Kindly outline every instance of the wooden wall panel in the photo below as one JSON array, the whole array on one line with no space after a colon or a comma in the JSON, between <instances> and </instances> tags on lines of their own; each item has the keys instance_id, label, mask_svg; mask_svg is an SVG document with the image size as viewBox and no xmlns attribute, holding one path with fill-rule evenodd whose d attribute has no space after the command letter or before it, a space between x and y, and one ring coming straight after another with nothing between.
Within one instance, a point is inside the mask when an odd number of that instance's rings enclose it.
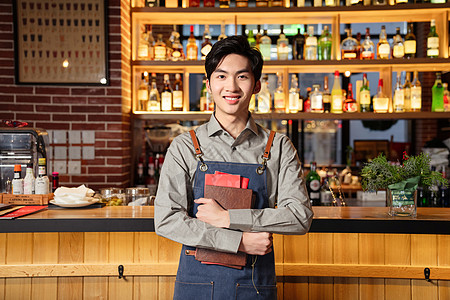
<instances>
[{"instance_id":1,"label":"wooden wall panel","mask_svg":"<svg viewBox=\"0 0 450 300\"><path fill-rule=\"evenodd\" d=\"M6 264L32 264L33 233L31 233L8 233L6 240ZM7 278L5 281L5 299L31 299L31 278Z\"/></svg>"},{"instance_id":2,"label":"wooden wall panel","mask_svg":"<svg viewBox=\"0 0 450 300\"><path fill-rule=\"evenodd\" d=\"M335 233L333 236L333 260L335 264L358 264L359 260L359 234L355 233ZM334 277L334 299L337 300L358 299L359 295L359 278L354 278Z\"/></svg>"},{"instance_id":3,"label":"wooden wall panel","mask_svg":"<svg viewBox=\"0 0 450 300\"><path fill-rule=\"evenodd\" d=\"M333 233L309 233L309 263L333 263L333 254L331 250L333 247ZM333 299L333 277L309 277L309 295L310 299Z\"/></svg>"},{"instance_id":4,"label":"wooden wall panel","mask_svg":"<svg viewBox=\"0 0 450 300\"><path fill-rule=\"evenodd\" d=\"M173 262L178 263L181 251L181 245L171 240L158 236L159 249L158 256L158 262L162 263ZM160 276L158 282L158 299L172 299L173 297L174 286L176 277L174 276Z\"/></svg>"},{"instance_id":5,"label":"wooden wall panel","mask_svg":"<svg viewBox=\"0 0 450 300\"><path fill-rule=\"evenodd\" d=\"M438 266L450 266L450 235L438 235L437 237L438 243L437 248L438 246ZM450 280L439 280L438 284L439 298L441 300L446 299L450 299Z\"/></svg>"},{"instance_id":6,"label":"wooden wall panel","mask_svg":"<svg viewBox=\"0 0 450 300\"><path fill-rule=\"evenodd\" d=\"M84 263L109 263L109 233L87 232L84 235ZM100 277L83 277L83 300L98 299L108 299L108 277L104 276Z\"/></svg>"},{"instance_id":7,"label":"wooden wall panel","mask_svg":"<svg viewBox=\"0 0 450 300\"><path fill-rule=\"evenodd\" d=\"M131 232L112 232L110 235L109 254L110 252L109 262L117 264L117 267L126 263L132 263L134 260L134 248L135 244L134 242L135 234ZM125 278L120 279L114 276L108 278L109 284L109 299L113 300L128 299L133 299L133 287L134 281L133 276L127 277L127 270L125 267L124 272Z\"/></svg>"},{"instance_id":8,"label":"wooden wall panel","mask_svg":"<svg viewBox=\"0 0 450 300\"><path fill-rule=\"evenodd\" d=\"M7 234L5 233L0 233L0 264L6 264L6 246ZM5 300L5 278L0 278L0 300Z\"/></svg>"},{"instance_id":9,"label":"wooden wall panel","mask_svg":"<svg viewBox=\"0 0 450 300\"><path fill-rule=\"evenodd\" d=\"M155 232L141 232L139 233L135 233L135 244L134 263L154 263L158 262L159 252L159 239ZM135 299L158 299L159 281L158 276L136 276L134 279L134 291Z\"/></svg>"},{"instance_id":10,"label":"wooden wall panel","mask_svg":"<svg viewBox=\"0 0 450 300\"><path fill-rule=\"evenodd\" d=\"M430 266L437 265L437 235L432 235L423 234L419 235L411 235L411 264L413 265ZM421 279L412 279L412 299L415 300L423 299L432 300L438 300L438 294L437 281L427 282Z\"/></svg>"},{"instance_id":11,"label":"wooden wall panel","mask_svg":"<svg viewBox=\"0 0 450 300\"><path fill-rule=\"evenodd\" d=\"M284 237L283 235L275 234L273 236L273 243L274 255L275 263L283 263L284 259L284 251L283 247L284 243Z\"/></svg>"},{"instance_id":12,"label":"wooden wall panel","mask_svg":"<svg viewBox=\"0 0 450 300\"><path fill-rule=\"evenodd\" d=\"M297 235L288 235L284 236L284 250L283 257L285 263L308 263L309 259L309 234L299 236ZM308 283L308 277L285 277L283 286L284 292L284 299L308 299L309 292Z\"/></svg>"},{"instance_id":13,"label":"wooden wall panel","mask_svg":"<svg viewBox=\"0 0 450 300\"><path fill-rule=\"evenodd\" d=\"M56 264L58 261L59 233L33 233L33 245L32 252L34 264ZM57 300L57 278L32 278L32 300Z\"/></svg>"},{"instance_id":14,"label":"wooden wall panel","mask_svg":"<svg viewBox=\"0 0 450 300\"><path fill-rule=\"evenodd\" d=\"M59 233L59 244L58 263L84 263L84 233L78 232L74 232L72 233ZM67 299L71 300L82 299L83 295L83 277L58 277L58 299Z\"/></svg>"},{"instance_id":15,"label":"wooden wall panel","mask_svg":"<svg viewBox=\"0 0 450 300\"><path fill-rule=\"evenodd\" d=\"M385 259L385 243L384 234L368 234L361 233L359 236L359 262L362 264L384 264ZM360 299L373 299L371 300L385 299L384 286L384 279L374 278L360 278Z\"/></svg>"},{"instance_id":16,"label":"wooden wall panel","mask_svg":"<svg viewBox=\"0 0 450 300\"><path fill-rule=\"evenodd\" d=\"M411 235L407 234L385 234L385 264L390 265L411 265ZM385 295L386 299L407 300L411 299L411 279L385 279Z\"/></svg>"},{"instance_id":17,"label":"wooden wall panel","mask_svg":"<svg viewBox=\"0 0 450 300\"><path fill-rule=\"evenodd\" d=\"M283 285L284 293L284 298L281 298L286 300L293 299L312 299L310 298L309 297L309 281L308 277L301 277L288 276L284 277L284 287Z\"/></svg>"}]
</instances>

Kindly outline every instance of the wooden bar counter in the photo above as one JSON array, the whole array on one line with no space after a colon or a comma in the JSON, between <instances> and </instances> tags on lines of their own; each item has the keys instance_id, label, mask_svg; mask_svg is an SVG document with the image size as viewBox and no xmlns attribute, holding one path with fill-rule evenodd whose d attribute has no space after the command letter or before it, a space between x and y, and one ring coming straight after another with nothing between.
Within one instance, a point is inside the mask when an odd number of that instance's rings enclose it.
<instances>
[{"instance_id":1,"label":"wooden bar counter","mask_svg":"<svg viewBox=\"0 0 450 300\"><path fill-rule=\"evenodd\" d=\"M113 207L93 208L89 207L80 209L51 209L14 220L0 220L0 299L171 299L181 245L154 234L153 207ZM278 281L278 299L284 299L450 299L450 208L419 208L417 218L395 218L387 216L387 208L369 207L314 207L315 217L309 234L302 236L275 236L274 243ZM119 266L123 267L123 276L119 279ZM425 269L429 269L429 282L425 278Z\"/></svg>"}]
</instances>

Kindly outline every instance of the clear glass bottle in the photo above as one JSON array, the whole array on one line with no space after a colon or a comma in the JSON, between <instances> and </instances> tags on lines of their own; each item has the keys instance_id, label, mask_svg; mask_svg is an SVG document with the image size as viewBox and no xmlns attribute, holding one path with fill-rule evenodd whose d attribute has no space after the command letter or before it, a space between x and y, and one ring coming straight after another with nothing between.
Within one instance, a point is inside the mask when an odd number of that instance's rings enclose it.
<instances>
[{"instance_id":1,"label":"clear glass bottle","mask_svg":"<svg viewBox=\"0 0 450 300\"><path fill-rule=\"evenodd\" d=\"M164 111L172 111L173 106L172 99L172 90L170 85L169 74L164 74L164 88L161 94L161 110Z\"/></svg>"},{"instance_id":2,"label":"clear glass bottle","mask_svg":"<svg viewBox=\"0 0 450 300\"><path fill-rule=\"evenodd\" d=\"M149 40L148 42L149 35L147 29L147 25L144 25L145 30L141 33L138 46L138 59L143 60L148 60L149 58Z\"/></svg>"},{"instance_id":3,"label":"clear glass bottle","mask_svg":"<svg viewBox=\"0 0 450 300\"><path fill-rule=\"evenodd\" d=\"M230 6L230 0L219 0L219 7L222 8L229 8Z\"/></svg>"},{"instance_id":4,"label":"clear glass bottle","mask_svg":"<svg viewBox=\"0 0 450 300\"><path fill-rule=\"evenodd\" d=\"M319 36L318 49L318 59L321 60L331 60L332 42L332 37L329 31L329 27L325 25L322 33L320 37Z\"/></svg>"},{"instance_id":5,"label":"clear glass bottle","mask_svg":"<svg viewBox=\"0 0 450 300\"><path fill-rule=\"evenodd\" d=\"M324 112L323 103L323 94L320 90L320 85L313 85L313 90L311 94L310 95L310 111L316 113L322 113Z\"/></svg>"},{"instance_id":6,"label":"clear glass bottle","mask_svg":"<svg viewBox=\"0 0 450 300\"><path fill-rule=\"evenodd\" d=\"M209 30L209 25L205 25L205 29L203 35L203 41L201 45L201 51L200 49L201 55L201 60L205 60L212 47L210 31Z\"/></svg>"},{"instance_id":7,"label":"clear glass bottle","mask_svg":"<svg viewBox=\"0 0 450 300\"><path fill-rule=\"evenodd\" d=\"M252 47L256 47L256 40L253 33L253 30L250 29L248 35L247 40L251 48Z\"/></svg>"},{"instance_id":8,"label":"clear glass bottle","mask_svg":"<svg viewBox=\"0 0 450 300\"><path fill-rule=\"evenodd\" d=\"M304 51L305 41L305 37L301 32L300 28L299 27L297 33L293 38L293 45L292 49L293 51L293 60L303 60L304 58Z\"/></svg>"},{"instance_id":9,"label":"clear glass bottle","mask_svg":"<svg viewBox=\"0 0 450 300\"><path fill-rule=\"evenodd\" d=\"M353 92L352 88L353 88L351 83L348 84L347 96L344 102L344 111L350 113L357 112L358 110L358 104L354 98L353 96Z\"/></svg>"},{"instance_id":10,"label":"clear glass bottle","mask_svg":"<svg viewBox=\"0 0 450 300\"><path fill-rule=\"evenodd\" d=\"M173 86L173 94L172 92L173 98L173 110L176 111L183 111L183 106L184 108L183 101L183 84L181 78L181 74L177 73L176 75L175 73L175 80Z\"/></svg>"},{"instance_id":11,"label":"clear glass bottle","mask_svg":"<svg viewBox=\"0 0 450 300\"><path fill-rule=\"evenodd\" d=\"M32 164L28 164L26 170L26 175L23 181L23 194L34 194L35 192L35 178L33 170L33 166Z\"/></svg>"},{"instance_id":12,"label":"clear glass bottle","mask_svg":"<svg viewBox=\"0 0 450 300\"><path fill-rule=\"evenodd\" d=\"M435 21L433 18L431 21L430 27L430 31L427 38L427 57L431 58L435 58L439 57L439 37L436 31L436 26Z\"/></svg>"},{"instance_id":13,"label":"clear glass bottle","mask_svg":"<svg viewBox=\"0 0 450 300\"><path fill-rule=\"evenodd\" d=\"M405 81L404 86L403 84L404 96L404 111L407 112L411 111L411 76L410 72L406 72Z\"/></svg>"},{"instance_id":14,"label":"clear glass bottle","mask_svg":"<svg viewBox=\"0 0 450 300\"><path fill-rule=\"evenodd\" d=\"M370 112L371 110L370 108L371 104L370 89L367 78L367 74L365 72L363 75L363 83L360 89L359 97L360 109L361 112Z\"/></svg>"},{"instance_id":15,"label":"clear glass bottle","mask_svg":"<svg viewBox=\"0 0 450 300\"><path fill-rule=\"evenodd\" d=\"M344 39L341 44L341 57L343 60L350 59L358 59L358 53L357 40L354 38L352 36L351 28L346 28L347 36L348 37Z\"/></svg>"},{"instance_id":16,"label":"clear glass bottle","mask_svg":"<svg viewBox=\"0 0 450 300\"><path fill-rule=\"evenodd\" d=\"M280 113L284 113L285 111L285 95L283 87L283 77L281 72L277 73L277 87L274 93L274 111Z\"/></svg>"},{"instance_id":17,"label":"clear glass bottle","mask_svg":"<svg viewBox=\"0 0 450 300\"><path fill-rule=\"evenodd\" d=\"M405 51L405 58L415 58L416 54L416 38L413 32L414 32L414 23L410 22L408 25L407 33L405 37L405 43L404 41Z\"/></svg>"},{"instance_id":18,"label":"clear glass bottle","mask_svg":"<svg viewBox=\"0 0 450 300\"><path fill-rule=\"evenodd\" d=\"M272 43L271 39L267 34L267 29L264 29L264 33L262 37L261 36L260 51L264 60L267 61L271 60L271 49Z\"/></svg>"},{"instance_id":19,"label":"clear glass bottle","mask_svg":"<svg viewBox=\"0 0 450 300\"><path fill-rule=\"evenodd\" d=\"M339 71L335 71L334 77L334 81L332 90L331 95L331 113L342 113L343 111L343 94L341 86Z\"/></svg>"},{"instance_id":20,"label":"clear glass bottle","mask_svg":"<svg viewBox=\"0 0 450 300\"><path fill-rule=\"evenodd\" d=\"M261 26L259 23L257 26L257 32L255 36L256 47L259 49L259 46L261 41L260 41L262 36L261 31Z\"/></svg>"},{"instance_id":21,"label":"clear glass bottle","mask_svg":"<svg viewBox=\"0 0 450 300\"><path fill-rule=\"evenodd\" d=\"M309 25L308 30L308 37L306 38L305 45L305 60L317 60L317 37L314 36L314 27Z\"/></svg>"},{"instance_id":22,"label":"clear glass bottle","mask_svg":"<svg viewBox=\"0 0 450 300\"><path fill-rule=\"evenodd\" d=\"M325 6L332 7L337 6L336 1L337 0L325 0Z\"/></svg>"},{"instance_id":23,"label":"clear glass bottle","mask_svg":"<svg viewBox=\"0 0 450 300\"><path fill-rule=\"evenodd\" d=\"M172 50L170 57L170 60L175 61L180 61L185 60L185 56L182 43L180 41L180 33L176 31L175 27L173 32L171 36ZM173 26L176 27L176 25Z\"/></svg>"},{"instance_id":24,"label":"clear glass bottle","mask_svg":"<svg viewBox=\"0 0 450 300\"><path fill-rule=\"evenodd\" d=\"M35 181L35 194L48 194L50 190L50 184L49 179L47 175L46 164L46 158L39 158L38 163L38 175Z\"/></svg>"},{"instance_id":25,"label":"clear glass bottle","mask_svg":"<svg viewBox=\"0 0 450 300\"><path fill-rule=\"evenodd\" d=\"M414 112L420 112L422 107L422 89L421 84L418 77L418 71L414 71L413 82L412 80L411 89L411 111Z\"/></svg>"},{"instance_id":26,"label":"clear glass bottle","mask_svg":"<svg viewBox=\"0 0 450 300\"><path fill-rule=\"evenodd\" d=\"M186 52L187 60L197 60L198 56L198 49L197 42L194 35L194 27L192 24L190 27L190 34L186 48Z\"/></svg>"},{"instance_id":27,"label":"clear glass bottle","mask_svg":"<svg viewBox=\"0 0 450 300\"><path fill-rule=\"evenodd\" d=\"M370 29L371 28L367 27L364 41L362 42L361 49L361 59L365 60L374 59L375 47L374 43L373 42L370 37Z\"/></svg>"},{"instance_id":28,"label":"clear glass bottle","mask_svg":"<svg viewBox=\"0 0 450 300\"><path fill-rule=\"evenodd\" d=\"M400 31L400 27L397 27L396 30L396 34L393 39L392 56L394 58L403 58L405 54L405 50L403 38L401 36Z\"/></svg>"},{"instance_id":29,"label":"clear glass bottle","mask_svg":"<svg viewBox=\"0 0 450 300\"><path fill-rule=\"evenodd\" d=\"M378 87L377 89L377 93L373 98L373 109L375 113L387 113L389 109L389 97L386 96L383 91L383 79L379 79Z\"/></svg>"},{"instance_id":30,"label":"clear glass bottle","mask_svg":"<svg viewBox=\"0 0 450 300\"><path fill-rule=\"evenodd\" d=\"M226 22L222 22L221 27L221 34L219 35L218 40L219 41L228 37L227 36L225 33L225 28L226 30L225 23Z\"/></svg>"},{"instance_id":31,"label":"clear glass bottle","mask_svg":"<svg viewBox=\"0 0 450 300\"><path fill-rule=\"evenodd\" d=\"M444 104L443 99L444 93L444 89L441 78L441 72L437 72L436 75L436 79L434 84L432 88L432 104L431 111L434 112L443 112L444 110Z\"/></svg>"},{"instance_id":32,"label":"clear glass bottle","mask_svg":"<svg viewBox=\"0 0 450 300\"><path fill-rule=\"evenodd\" d=\"M141 82L139 86L137 95L138 101L138 106L137 110L140 111L147 111L148 107L149 95L148 72L143 72L141 75Z\"/></svg>"},{"instance_id":33,"label":"clear glass bottle","mask_svg":"<svg viewBox=\"0 0 450 300\"><path fill-rule=\"evenodd\" d=\"M148 40L149 50L148 48L149 58L147 59L154 60L154 48L155 40L153 36L152 29L152 25L147 25L148 31Z\"/></svg>"},{"instance_id":34,"label":"clear glass bottle","mask_svg":"<svg viewBox=\"0 0 450 300\"><path fill-rule=\"evenodd\" d=\"M163 40L163 36L162 34L158 34L157 37L157 41L155 42L154 49L154 60L157 61L163 61L167 60L167 49L166 45Z\"/></svg>"},{"instance_id":35,"label":"clear glass bottle","mask_svg":"<svg viewBox=\"0 0 450 300\"><path fill-rule=\"evenodd\" d=\"M323 102L324 112L327 113L331 112L331 95L329 89L329 80L327 75L325 75L324 78L324 85L323 98Z\"/></svg>"},{"instance_id":36,"label":"clear glass bottle","mask_svg":"<svg viewBox=\"0 0 450 300\"><path fill-rule=\"evenodd\" d=\"M284 33L284 25L282 25L280 26L281 32L277 41L277 56L278 60L288 60L289 50L289 42Z\"/></svg>"},{"instance_id":37,"label":"clear glass bottle","mask_svg":"<svg viewBox=\"0 0 450 300\"><path fill-rule=\"evenodd\" d=\"M390 57L390 53L391 51L389 43L387 39L387 37L385 25L382 25L381 30L379 37L379 41L377 45L377 59L389 59Z\"/></svg>"},{"instance_id":38,"label":"clear glass bottle","mask_svg":"<svg viewBox=\"0 0 450 300\"><path fill-rule=\"evenodd\" d=\"M206 85L206 77L203 78L201 94L199 103L200 102L199 107L200 105L200 111L213 111L214 109L214 105L211 94L208 91Z\"/></svg>"},{"instance_id":39,"label":"clear glass bottle","mask_svg":"<svg viewBox=\"0 0 450 300\"><path fill-rule=\"evenodd\" d=\"M262 78L261 87L261 89L257 96L258 102L258 112L261 113L268 113L271 111L271 107L272 99L271 94L269 90L268 83L268 75L264 75Z\"/></svg>"},{"instance_id":40,"label":"clear glass bottle","mask_svg":"<svg viewBox=\"0 0 450 300\"><path fill-rule=\"evenodd\" d=\"M160 111L161 109L161 103L160 94L157 88L156 75L157 74L153 73L152 74L151 88L149 94L148 111Z\"/></svg>"},{"instance_id":41,"label":"clear glass bottle","mask_svg":"<svg viewBox=\"0 0 450 300\"><path fill-rule=\"evenodd\" d=\"M397 71L397 76L396 85L394 90L393 103L393 108L394 112L404 112L404 92L403 87L401 83L401 73Z\"/></svg>"},{"instance_id":42,"label":"clear glass bottle","mask_svg":"<svg viewBox=\"0 0 450 300\"><path fill-rule=\"evenodd\" d=\"M291 77L291 88L289 89L289 93L288 108L290 113L296 113L300 111L299 104L300 98L298 86L298 79L295 73Z\"/></svg>"}]
</instances>

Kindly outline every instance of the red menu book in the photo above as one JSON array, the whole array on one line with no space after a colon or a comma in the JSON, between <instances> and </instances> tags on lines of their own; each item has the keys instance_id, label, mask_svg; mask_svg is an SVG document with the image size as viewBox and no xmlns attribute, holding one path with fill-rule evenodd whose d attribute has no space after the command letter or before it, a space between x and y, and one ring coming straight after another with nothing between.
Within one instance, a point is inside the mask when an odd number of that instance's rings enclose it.
<instances>
[{"instance_id":1,"label":"red menu book","mask_svg":"<svg viewBox=\"0 0 450 300\"><path fill-rule=\"evenodd\" d=\"M24 206L4 215L0 216L0 219L13 219L17 218L34 213L42 210L47 209L47 206Z\"/></svg>"}]
</instances>

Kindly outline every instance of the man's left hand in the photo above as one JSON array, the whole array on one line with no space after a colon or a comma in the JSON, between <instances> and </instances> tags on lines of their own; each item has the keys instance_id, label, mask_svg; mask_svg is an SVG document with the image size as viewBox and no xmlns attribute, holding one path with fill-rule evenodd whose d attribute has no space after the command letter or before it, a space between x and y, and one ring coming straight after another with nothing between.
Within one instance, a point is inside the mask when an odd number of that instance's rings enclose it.
<instances>
[{"instance_id":1,"label":"man's left hand","mask_svg":"<svg viewBox=\"0 0 450 300\"><path fill-rule=\"evenodd\" d=\"M204 198L195 199L195 203L199 204L197 213L196 215L197 219L207 223L216 227L228 228L230 224L230 220L228 211L222 208L214 199Z\"/></svg>"}]
</instances>

